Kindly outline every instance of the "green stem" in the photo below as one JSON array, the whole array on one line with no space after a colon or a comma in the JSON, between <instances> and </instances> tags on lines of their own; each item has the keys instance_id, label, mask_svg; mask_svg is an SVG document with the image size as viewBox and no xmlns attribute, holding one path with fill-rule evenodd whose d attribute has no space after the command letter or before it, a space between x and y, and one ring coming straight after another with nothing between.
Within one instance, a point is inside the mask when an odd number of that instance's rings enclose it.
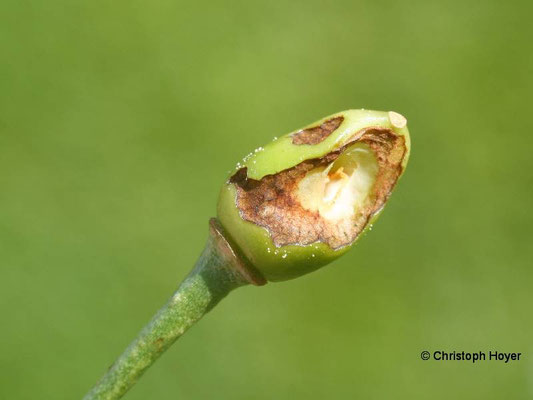
<instances>
[{"instance_id":1,"label":"green stem","mask_svg":"<svg viewBox=\"0 0 533 400\"><path fill-rule=\"evenodd\" d=\"M250 283L258 285L266 283L261 277L238 257L225 239L216 220L211 220L211 226L210 235L204 251L193 269L166 304L160 309L150 322L84 398L84 400L109 400L121 398L137 381L162 353L166 350L189 328L199 320L233 289Z\"/></svg>"}]
</instances>

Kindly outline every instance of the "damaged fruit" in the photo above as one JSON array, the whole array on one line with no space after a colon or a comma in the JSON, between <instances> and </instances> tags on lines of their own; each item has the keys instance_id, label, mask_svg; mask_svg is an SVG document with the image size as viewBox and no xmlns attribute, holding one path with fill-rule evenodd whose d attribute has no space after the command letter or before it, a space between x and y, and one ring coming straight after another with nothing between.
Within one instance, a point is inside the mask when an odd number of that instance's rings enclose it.
<instances>
[{"instance_id":1,"label":"damaged fruit","mask_svg":"<svg viewBox=\"0 0 533 400\"><path fill-rule=\"evenodd\" d=\"M329 116L304 128L286 135L255 151L241 162L221 190L218 206L218 218L230 241L243 258L267 280L276 281L291 279L312 271L330 262L346 252L372 223L383 208L395 185L405 168L409 156L410 142L405 118L398 113L363 110L349 110Z\"/></svg>"},{"instance_id":2,"label":"damaged fruit","mask_svg":"<svg viewBox=\"0 0 533 400\"><path fill-rule=\"evenodd\" d=\"M208 240L196 264L171 297L87 394L83 400L119 399L132 387L143 374L171 345L235 288L247 285L261 286L270 281L282 281L300 276L327 264L347 251L373 222L383 208L406 166L409 155L410 143L405 118L398 113L360 110L348 110L325 118L302 129L288 134L253 152L239 164L223 186L219 198L217 210L218 218L210 219Z\"/></svg>"}]
</instances>

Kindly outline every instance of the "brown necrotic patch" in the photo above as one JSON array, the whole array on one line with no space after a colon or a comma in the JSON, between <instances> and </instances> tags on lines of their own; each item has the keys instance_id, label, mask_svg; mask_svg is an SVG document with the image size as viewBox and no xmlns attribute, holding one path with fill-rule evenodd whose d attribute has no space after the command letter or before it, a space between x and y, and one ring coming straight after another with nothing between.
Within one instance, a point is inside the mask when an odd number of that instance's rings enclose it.
<instances>
[{"instance_id":1,"label":"brown necrotic patch","mask_svg":"<svg viewBox=\"0 0 533 400\"><path fill-rule=\"evenodd\" d=\"M302 162L294 167L272 175L267 175L260 180L248 179L246 168L240 169L231 179L237 190L236 204L240 211L242 218L267 229L275 245L279 247L291 244L306 245L317 242L323 242L336 249L352 243L366 226L370 218L383 207L393 188L401 172L401 164L406 150L404 137L395 135L391 130L378 128L368 128L354 135L352 140L342 148L323 157ZM379 167L375 182L372 188L369 201L351 217L333 221L323 218L318 211L311 211L302 207L297 196L298 183L305 177L308 172L318 167L328 165L339 157L346 148L356 142L366 143L374 153Z\"/></svg>"},{"instance_id":2,"label":"brown necrotic patch","mask_svg":"<svg viewBox=\"0 0 533 400\"><path fill-rule=\"evenodd\" d=\"M292 143L296 145L315 145L321 142L327 138L333 132L338 128L343 121L345 117L339 116L340 117L333 118L324 122L321 125L299 131L292 135Z\"/></svg>"}]
</instances>

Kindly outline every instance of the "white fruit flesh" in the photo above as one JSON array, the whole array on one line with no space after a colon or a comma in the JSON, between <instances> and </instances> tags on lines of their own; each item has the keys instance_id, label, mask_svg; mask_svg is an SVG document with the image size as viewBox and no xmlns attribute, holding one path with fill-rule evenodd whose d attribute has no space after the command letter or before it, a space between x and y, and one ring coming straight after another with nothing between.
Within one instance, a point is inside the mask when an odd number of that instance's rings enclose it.
<instances>
[{"instance_id":1,"label":"white fruit flesh","mask_svg":"<svg viewBox=\"0 0 533 400\"><path fill-rule=\"evenodd\" d=\"M334 162L325 167L319 167L309 171L303 179L299 182L297 195L302 207L311 211L317 211L321 217L331 221L335 221L353 217L372 199L372 191L379 168L378 162L370 148L365 143L357 143L347 148Z\"/></svg>"}]
</instances>

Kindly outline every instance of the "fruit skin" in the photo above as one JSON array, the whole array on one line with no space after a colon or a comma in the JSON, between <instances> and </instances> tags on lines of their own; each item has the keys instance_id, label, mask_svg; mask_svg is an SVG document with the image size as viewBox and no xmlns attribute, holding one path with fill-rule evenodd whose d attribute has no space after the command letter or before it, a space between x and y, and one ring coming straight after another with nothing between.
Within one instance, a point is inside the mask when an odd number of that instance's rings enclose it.
<instances>
[{"instance_id":1,"label":"fruit skin","mask_svg":"<svg viewBox=\"0 0 533 400\"><path fill-rule=\"evenodd\" d=\"M242 219L236 204L237 191L233 183L228 180L223 186L220 192L217 209L218 218L226 233L230 242L268 281L282 281L295 278L313 271L331 262L348 251L376 220L381 210L371 217L363 232L350 245L334 250L324 243L319 242L307 245L289 245L278 247L274 245L268 231L263 227ZM247 168L247 178L258 180L267 175L275 174L309 159L319 158L340 148L350 140L354 134L366 128L372 127L390 129L397 135L405 138L406 151L401 164L401 173L403 173L408 161L410 150L410 140L407 126L399 127L397 120L398 114L380 111L360 110L347 110L323 118L303 128L305 129L317 126L327 121L340 116L344 118L341 124L325 139L317 144L293 144L292 135L300 130L295 131L274 140L245 158L242 162L237 164L236 170Z\"/></svg>"}]
</instances>

